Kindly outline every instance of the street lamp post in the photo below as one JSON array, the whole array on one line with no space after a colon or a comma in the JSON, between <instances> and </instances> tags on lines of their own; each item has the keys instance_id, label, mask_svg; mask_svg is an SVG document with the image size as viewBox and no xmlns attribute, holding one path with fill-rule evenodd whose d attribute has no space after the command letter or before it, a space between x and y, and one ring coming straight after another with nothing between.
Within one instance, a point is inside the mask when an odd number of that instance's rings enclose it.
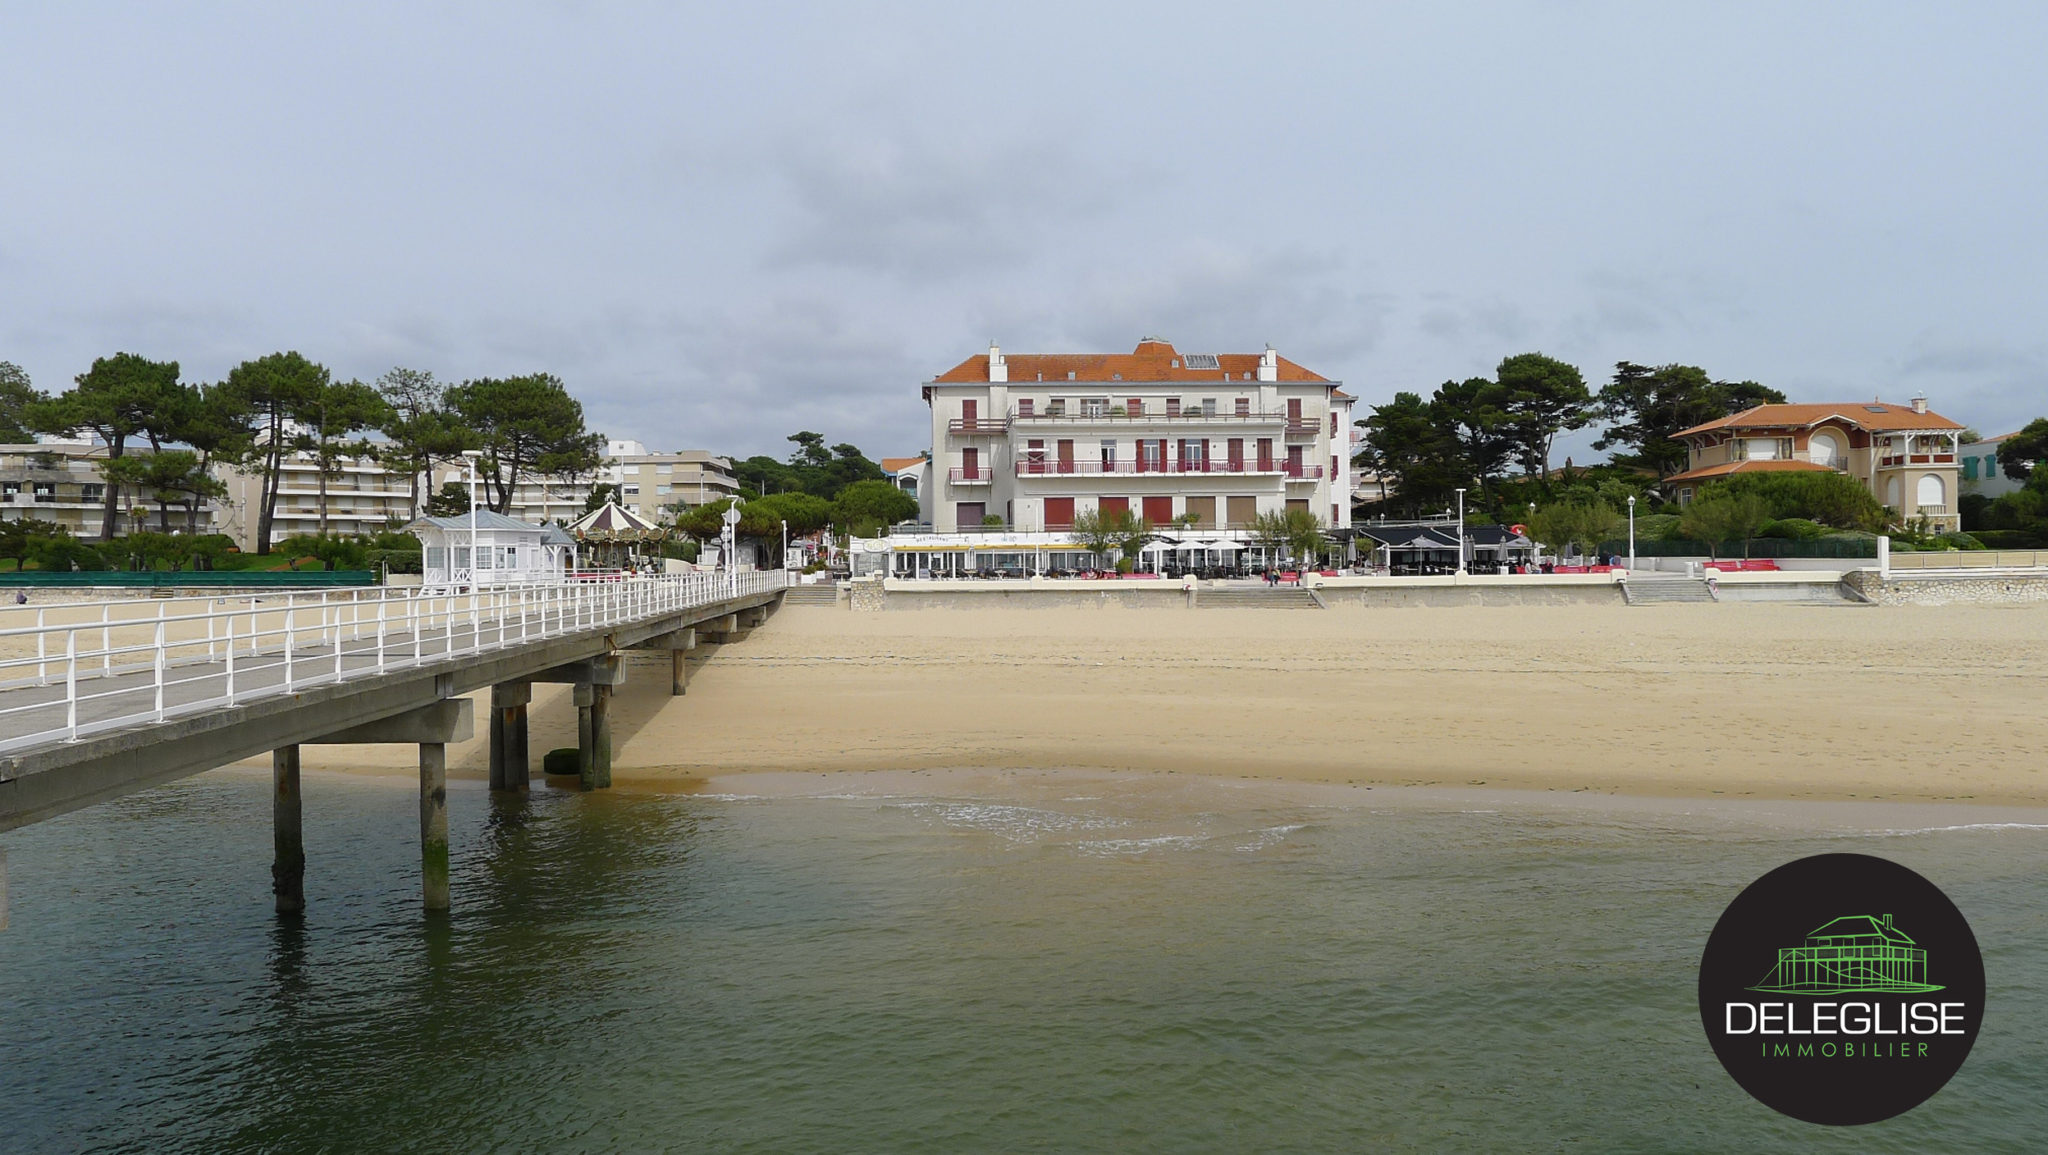
<instances>
[{"instance_id":1,"label":"street lamp post","mask_svg":"<svg viewBox=\"0 0 2048 1155\"><path fill-rule=\"evenodd\" d=\"M787 522L784 518L781 522L782 547L781 560L782 567L785 571L789 569L789 560L787 555L788 545L788 531Z\"/></svg>"},{"instance_id":2,"label":"street lamp post","mask_svg":"<svg viewBox=\"0 0 2048 1155\"><path fill-rule=\"evenodd\" d=\"M1532 527L1537 506L1532 501L1528 505L1528 535L1531 545L1529 561L1532 572L1538 563L1540 552L1540 543L1535 539Z\"/></svg>"},{"instance_id":3,"label":"street lamp post","mask_svg":"<svg viewBox=\"0 0 2048 1155\"><path fill-rule=\"evenodd\" d=\"M1464 526L1464 500L1466 489L1460 488L1456 489L1457 498L1457 528L1458 550L1459 555L1456 572L1463 575L1466 571L1466 546Z\"/></svg>"},{"instance_id":4,"label":"street lamp post","mask_svg":"<svg viewBox=\"0 0 2048 1155\"><path fill-rule=\"evenodd\" d=\"M1636 567L1635 516L1636 497L1632 495L1627 498L1629 525L1629 568L1632 572Z\"/></svg>"},{"instance_id":5,"label":"street lamp post","mask_svg":"<svg viewBox=\"0 0 2048 1155\"><path fill-rule=\"evenodd\" d=\"M470 515L469 519L470 545L468 556L469 587L473 593L477 587L477 571L478 565L477 552L478 532L477 523L478 507L476 489L477 482L476 465L481 455L481 450L470 449L461 451L466 463L467 486L469 493Z\"/></svg>"}]
</instances>

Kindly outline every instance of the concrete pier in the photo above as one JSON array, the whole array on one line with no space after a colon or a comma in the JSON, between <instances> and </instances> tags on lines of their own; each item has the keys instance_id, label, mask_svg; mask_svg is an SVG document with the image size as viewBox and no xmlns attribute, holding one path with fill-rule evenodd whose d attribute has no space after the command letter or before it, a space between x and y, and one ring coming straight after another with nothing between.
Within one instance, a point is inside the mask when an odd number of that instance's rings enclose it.
<instances>
[{"instance_id":1,"label":"concrete pier","mask_svg":"<svg viewBox=\"0 0 2048 1155\"><path fill-rule=\"evenodd\" d=\"M686 651L678 649L670 651L671 663L671 696L684 696L686 692Z\"/></svg>"},{"instance_id":2,"label":"concrete pier","mask_svg":"<svg viewBox=\"0 0 2048 1155\"><path fill-rule=\"evenodd\" d=\"M428 911L447 911L450 906L450 864L446 799L446 746L440 743L420 743L419 748L420 776L420 822L423 906Z\"/></svg>"},{"instance_id":3,"label":"concrete pier","mask_svg":"<svg viewBox=\"0 0 2048 1155\"><path fill-rule=\"evenodd\" d=\"M594 748L593 716L594 688L591 684L583 683L574 686L572 693L578 716L578 772L581 788L586 791L596 788Z\"/></svg>"},{"instance_id":4,"label":"concrete pier","mask_svg":"<svg viewBox=\"0 0 2048 1155\"><path fill-rule=\"evenodd\" d=\"M273 789L274 859L272 868L275 908L278 914L300 914L305 908L303 885L306 864L303 846L299 745L290 745L273 750Z\"/></svg>"},{"instance_id":5,"label":"concrete pier","mask_svg":"<svg viewBox=\"0 0 2048 1155\"><path fill-rule=\"evenodd\" d=\"M593 694L591 709L592 777L596 788L609 789L612 785L612 742L609 709L613 693L612 685L599 683L592 686Z\"/></svg>"},{"instance_id":6,"label":"concrete pier","mask_svg":"<svg viewBox=\"0 0 2048 1155\"><path fill-rule=\"evenodd\" d=\"M491 790L527 790L530 786L530 754L528 746L528 705L531 699L531 684L523 682L498 684L492 687L489 732L489 777Z\"/></svg>"}]
</instances>

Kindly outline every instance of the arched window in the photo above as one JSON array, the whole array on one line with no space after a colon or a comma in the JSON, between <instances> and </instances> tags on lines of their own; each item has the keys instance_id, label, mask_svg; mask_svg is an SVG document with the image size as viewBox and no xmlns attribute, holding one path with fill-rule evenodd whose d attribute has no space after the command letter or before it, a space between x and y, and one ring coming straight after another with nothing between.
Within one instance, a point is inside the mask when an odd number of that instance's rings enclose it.
<instances>
[{"instance_id":1,"label":"arched window","mask_svg":"<svg viewBox=\"0 0 2048 1155\"><path fill-rule=\"evenodd\" d=\"M1821 431L1813 434L1809 441L1809 460L1813 463L1837 469L1844 464L1845 454L1843 443L1839 436L1831 432Z\"/></svg>"},{"instance_id":2,"label":"arched window","mask_svg":"<svg viewBox=\"0 0 2048 1155\"><path fill-rule=\"evenodd\" d=\"M1917 485L1916 504L1921 507L1945 507L1945 488L1942 480L1938 475L1928 474L1922 476Z\"/></svg>"}]
</instances>

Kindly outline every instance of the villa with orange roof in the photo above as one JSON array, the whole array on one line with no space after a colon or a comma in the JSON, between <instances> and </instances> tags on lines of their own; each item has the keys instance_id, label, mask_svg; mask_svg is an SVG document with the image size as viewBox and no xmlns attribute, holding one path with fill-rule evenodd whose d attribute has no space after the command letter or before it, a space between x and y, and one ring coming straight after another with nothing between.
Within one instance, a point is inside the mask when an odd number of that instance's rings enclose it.
<instances>
[{"instance_id":1,"label":"villa with orange roof","mask_svg":"<svg viewBox=\"0 0 2048 1155\"><path fill-rule=\"evenodd\" d=\"M1059 531L1085 511L1130 511L1161 527L1184 517L1198 530L1243 531L1257 515L1289 509L1308 510L1329 529L1349 529L1351 397L1332 381L1266 349L1263 353L1182 353L1166 341L1146 337L1130 354L1005 354L995 345L924 382L923 395L930 409L933 453L929 483L921 487L922 516L940 534L998 527L1028 531Z\"/></svg>"},{"instance_id":2,"label":"villa with orange roof","mask_svg":"<svg viewBox=\"0 0 2048 1155\"><path fill-rule=\"evenodd\" d=\"M1923 397L1904 405L1885 403L1765 404L1678 432L1674 437L1688 447L1688 469L1663 480L1681 505L1691 502L1703 484L1747 472L1840 472L1857 478L1890 510L1899 525L1923 519L1938 531L1958 530L1958 439L1965 426L1930 411Z\"/></svg>"}]
</instances>

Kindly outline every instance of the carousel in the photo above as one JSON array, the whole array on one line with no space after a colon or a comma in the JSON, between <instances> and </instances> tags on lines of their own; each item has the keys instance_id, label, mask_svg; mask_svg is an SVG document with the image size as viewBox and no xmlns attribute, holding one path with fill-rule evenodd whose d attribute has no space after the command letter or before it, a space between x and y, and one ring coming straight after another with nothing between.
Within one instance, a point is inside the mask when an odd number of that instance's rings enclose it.
<instances>
[{"instance_id":1,"label":"carousel","mask_svg":"<svg viewBox=\"0 0 2048 1155\"><path fill-rule=\"evenodd\" d=\"M567 526L566 533L577 542L584 555L592 565L602 569L631 570L641 564L640 555L649 547L657 546L668 537L668 530L610 501Z\"/></svg>"}]
</instances>

